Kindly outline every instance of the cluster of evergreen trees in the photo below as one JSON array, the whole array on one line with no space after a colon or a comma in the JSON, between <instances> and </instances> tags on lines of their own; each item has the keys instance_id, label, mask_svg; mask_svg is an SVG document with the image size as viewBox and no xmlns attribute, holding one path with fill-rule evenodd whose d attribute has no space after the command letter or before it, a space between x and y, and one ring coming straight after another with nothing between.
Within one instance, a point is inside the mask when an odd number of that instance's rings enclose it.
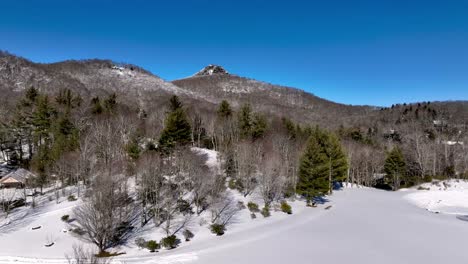
<instances>
[{"instance_id":1,"label":"cluster of evergreen trees","mask_svg":"<svg viewBox=\"0 0 468 264\"><path fill-rule=\"evenodd\" d=\"M334 182L340 182L345 180L348 167L348 163L338 138L333 134L316 127L312 132L307 142L307 145L303 156L301 157L298 176L297 193L303 195L306 199L309 204L314 197L322 196L326 194L332 193Z\"/></svg>"},{"instance_id":2,"label":"cluster of evergreen trees","mask_svg":"<svg viewBox=\"0 0 468 264\"><path fill-rule=\"evenodd\" d=\"M46 182L47 174L51 171L54 164L65 152L72 151L77 148L79 135L78 130L71 120L71 112L77 107L81 106L81 98L72 94L70 90L62 90L52 101L48 95L40 94L36 88L32 87L27 89L23 98L18 102L13 120L7 128L9 133L8 144L11 152L10 163L27 167L29 166L38 173L38 177L33 184L42 188ZM27 153L23 153L26 149Z\"/></svg>"}]
</instances>

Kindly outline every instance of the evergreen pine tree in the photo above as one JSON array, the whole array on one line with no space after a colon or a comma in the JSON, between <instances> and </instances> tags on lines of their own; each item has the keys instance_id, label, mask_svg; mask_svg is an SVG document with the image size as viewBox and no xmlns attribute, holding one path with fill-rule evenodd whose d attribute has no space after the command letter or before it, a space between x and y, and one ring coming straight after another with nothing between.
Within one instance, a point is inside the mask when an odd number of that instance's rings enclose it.
<instances>
[{"instance_id":1,"label":"evergreen pine tree","mask_svg":"<svg viewBox=\"0 0 468 264\"><path fill-rule=\"evenodd\" d=\"M51 149L51 159L56 160L65 152L72 151L77 148L79 143L78 130L75 126L71 121L69 117L68 109L66 113L60 113L58 119L54 122L53 131L53 138L54 140Z\"/></svg>"},{"instance_id":2,"label":"evergreen pine tree","mask_svg":"<svg viewBox=\"0 0 468 264\"><path fill-rule=\"evenodd\" d=\"M254 116L252 119L251 132L251 136L253 140L259 139L259 138L263 137L263 136L267 130L267 126L268 126L266 118L262 115L258 114L254 114Z\"/></svg>"},{"instance_id":3,"label":"evergreen pine tree","mask_svg":"<svg viewBox=\"0 0 468 264\"><path fill-rule=\"evenodd\" d=\"M103 108L101 104L100 98L98 97L93 97L91 101L91 110L92 114L93 114L97 115L102 113L103 112Z\"/></svg>"},{"instance_id":4,"label":"evergreen pine tree","mask_svg":"<svg viewBox=\"0 0 468 264\"><path fill-rule=\"evenodd\" d=\"M338 137L334 133L329 133L325 135L324 142L323 144L324 150L323 150L328 160L329 172L328 170L329 176L329 192L331 193L333 189L332 182L340 182L345 181L348 167L348 162Z\"/></svg>"},{"instance_id":5,"label":"evergreen pine tree","mask_svg":"<svg viewBox=\"0 0 468 264\"><path fill-rule=\"evenodd\" d=\"M394 190L396 190L399 188L401 180L406 174L406 165L403 154L400 148L394 147L387 155L384 166L384 170L386 174L386 179L388 183L392 185Z\"/></svg>"},{"instance_id":6,"label":"evergreen pine tree","mask_svg":"<svg viewBox=\"0 0 468 264\"><path fill-rule=\"evenodd\" d=\"M337 137L333 134L323 131L316 127L311 133L311 135L308 140L306 149L300 160L299 173L299 179L296 188L297 193L304 196L309 203L314 197L328 194L332 189L332 183L336 181L342 181L346 176L347 166L347 160L340 143Z\"/></svg>"},{"instance_id":7,"label":"evergreen pine tree","mask_svg":"<svg viewBox=\"0 0 468 264\"><path fill-rule=\"evenodd\" d=\"M167 151L177 146L181 146L189 144L192 140L191 133L191 126L186 115L185 111L177 97L172 97L170 101L172 111L168 113L165 123L165 126L161 134L159 141L159 148L164 151Z\"/></svg>"},{"instance_id":8,"label":"evergreen pine tree","mask_svg":"<svg viewBox=\"0 0 468 264\"><path fill-rule=\"evenodd\" d=\"M251 135L252 123L252 112L250 104L246 104L242 106L238 115L238 121L239 131L241 138L246 138L250 136Z\"/></svg>"},{"instance_id":9,"label":"evergreen pine tree","mask_svg":"<svg viewBox=\"0 0 468 264\"><path fill-rule=\"evenodd\" d=\"M33 103L35 102L39 95L39 93L37 89L32 86L26 90L25 95L25 99L30 102Z\"/></svg>"},{"instance_id":10,"label":"evergreen pine tree","mask_svg":"<svg viewBox=\"0 0 468 264\"><path fill-rule=\"evenodd\" d=\"M49 102L48 96L40 96L37 103L37 106L33 114L34 132L37 144L43 144L42 140L46 140L49 139L49 135L53 120L55 117L56 112Z\"/></svg>"},{"instance_id":11,"label":"evergreen pine tree","mask_svg":"<svg viewBox=\"0 0 468 264\"><path fill-rule=\"evenodd\" d=\"M175 95L171 97L169 101L170 101L170 111L173 112L180 108L182 108L182 104L178 96Z\"/></svg>"},{"instance_id":12,"label":"evergreen pine tree","mask_svg":"<svg viewBox=\"0 0 468 264\"><path fill-rule=\"evenodd\" d=\"M229 103L225 100L223 100L220 105L217 112L219 117L226 119L232 116L232 110Z\"/></svg>"},{"instance_id":13,"label":"evergreen pine tree","mask_svg":"<svg viewBox=\"0 0 468 264\"><path fill-rule=\"evenodd\" d=\"M104 107L107 113L112 114L115 112L115 108L117 104L116 98L117 100L117 95L114 93L112 93L104 102Z\"/></svg>"},{"instance_id":14,"label":"evergreen pine tree","mask_svg":"<svg viewBox=\"0 0 468 264\"><path fill-rule=\"evenodd\" d=\"M315 197L323 195L327 193L329 187L327 171L328 173L328 160L320 144L320 135L318 130L309 137L305 151L300 160L300 163L298 175L298 180L296 188L296 192L306 198L308 203Z\"/></svg>"},{"instance_id":15,"label":"evergreen pine tree","mask_svg":"<svg viewBox=\"0 0 468 264\"><path fill-rule=\"evenodd\" d=\"M56 103L65 107L65 110L68 112L72 109L81 105L82 99L79 95L74 95L70 89L61 89L58 94L55 98Z\"/></svg>"},{"instance_id":16,"label":"evergreen pine tree","mask_svg":"<svg viewBox=\"0 0 468 264\"><path fill-rule=\"evenodd\" d=\"M295 139L297 136L297 130L295 125L290 119L283 117L282 120L283 125L286 130L287 133L289 137L289 139Z\"/></svg>"}]
</instances>

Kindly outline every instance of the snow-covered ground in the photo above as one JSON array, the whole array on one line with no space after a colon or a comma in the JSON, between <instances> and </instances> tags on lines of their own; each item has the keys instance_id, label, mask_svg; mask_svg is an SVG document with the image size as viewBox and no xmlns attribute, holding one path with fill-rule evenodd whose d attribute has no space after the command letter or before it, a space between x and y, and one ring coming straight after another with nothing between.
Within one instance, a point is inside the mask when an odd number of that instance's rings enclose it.
<instances>
[{"instance_id":1,"label":"snow-covered ground","mask_svg":"<svg viewBox=\"0 0 468 264\"><path fill-rule=\"evenodd\" d=\"M293 209L292 216L273 209L271 217L265 218L257 213L257 219L251 219L248 209L241 210L224 235L220 237L213 235L208 228L209 222L209 211L197 216L189 227L196 236L189 242L183 241L178 248L171 250L163 249L156 253L150 253L145 249L139 249L134 242L134 238L125 245L109 251L126 253L113 259L114 263L192 263L196 264L241 263L260 263L279 264L291 262L302 263L354 263L367 264L422 263L426 264L453 263L468 263L468 254L465 248L468 240L468 223L444 212L452 213L454 208L466 208L468 182L449 181L441 184L426 184L420 187L397 192L389 192L353 185L334 192L327 202L315 208L307 208L302 200L290 201ZM24 207L15 211L7 218L0 219L0 263L67 263L64 255L71 255L73 245L80 244L90 249L97 249L69 232L70 226L60 219L65 214L72 215L72 210L83 201L68 201L66 197L77 190L68 189L56 203L54 191L38 199L36 208ZM138 231L136 237L159 240L165 235L161 230L150 225ZM216 151L195 148L192 150L207 156L207 166L214 170L220 170ZM228 190L228 195L237 201L247 202L254 201L262 207L261 196L254 194L246 198L236 191ZM419 207L442 212L437 214ZM44 246L54 241L52 248Z\"/></svg>"},{"instance_id":2,"label":"snow-covered ground","mask_svg":"<svg viewBox=\"0 0 468 264\"><path fill-rule=\"evenodd\" d=\"M293 204L294 215L276 212L269 218L264 218L259 215L257 219L247 218L248 212L244 209L241 221L230 227L224 236L218 237L211 234L206 227L200 228L192 242L183 242L181 247L170 251L162 250L158 253L149 253L131 246L121 249L128 253L115 259L117 263L280 263L309 261L331 263L422 263L426 264L451 263L467 263L466 242L468 238L468 223L457 219L453 215L435 214L418 208L405 200L407 194L422 192L413 190L405 192L389 192L365 188L346 189L335 192L328 203L315 208L306 208L298 201ZM32 219L8 229L1 229L0 242L0 263L66 263L63 258L64 252L69 252L73 243L77 243L71 235L61 232L66 225L59 220L61 216L69 211L75 202L64 201L36 213ZM48 235L55 236L56 245L49 248L43 247ZM36 230L30 228L39 225L43 228ZM324 210L327 205L333 205L329 210Z\"/></svg>"},{"instance_id":3,"label":"snow-covered ground","mask_svg":"<svg viewBox=\"0 0 468 264\"><path fill-rule=\"evenodd\" d=\"M412 203L420 207L428 210L432 212L461 215L468 215L468 181L458 180L447 180L445 181L434 181L430 183L421 184L418 188L414 188L409 194L405 195L405 198Z\"/></svg>"}]
</instances>

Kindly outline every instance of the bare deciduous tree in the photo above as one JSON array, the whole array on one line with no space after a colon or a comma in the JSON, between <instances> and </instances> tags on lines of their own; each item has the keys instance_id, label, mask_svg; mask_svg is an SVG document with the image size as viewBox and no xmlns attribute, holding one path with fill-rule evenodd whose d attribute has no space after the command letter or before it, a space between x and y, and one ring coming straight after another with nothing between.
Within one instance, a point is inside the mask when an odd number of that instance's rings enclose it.
<instances>
[{"instance_id":1,"label":"bare deciduous tree","mask_svg":"<svg viewBox=\"0 0 468 264\"><path fill-rule=\"evenodd\" d=\"M260 165L260 169L258 179L260 193L266 206L268 206L274 201L281 198L282 193L285 180L284 174L285 176L286 169L278 153L271 152L267 152L264 156Z\"/></svg>"},{"instance_id":2,"label":"bare deciduous tree","mask_svg":"<svg viewBox=\"0 0 468 264\"><path fill-rule=\"evenodd\" d=\"M230 197L226 196L221 196L212 202L213 204L210 210L211 212L211 222L214 224L219 224L227 226L235 220L235 216L240 210L235 200Z\"/></svg>"},{"instance_id":3,"label":"bare deciduous tree","mask_svg":"<svg viewBox=\"0 0 468 264\"><path fill-rule=\"evenodd\" d=\"M104 252L108 248L119 244L127 239L136 214L127 193L126 187L123 183L123 180L117 180L116 177L109 177L105 175L99 175L94 182L90 195L84 203L73 211L75 219L80 228L84 230L86 234L85 238L90 242L94 244L99 248L100 252Z\"/></svg>"}]
</instances>

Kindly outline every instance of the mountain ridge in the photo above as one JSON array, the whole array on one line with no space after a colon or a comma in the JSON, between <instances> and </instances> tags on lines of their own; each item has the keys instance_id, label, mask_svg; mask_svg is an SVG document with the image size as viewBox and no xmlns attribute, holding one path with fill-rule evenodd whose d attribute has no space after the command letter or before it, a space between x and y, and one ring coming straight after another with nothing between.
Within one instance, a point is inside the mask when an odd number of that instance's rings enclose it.
<instances>
[{"instance_id":1,"label":"mountain ridge","mask_svg":"<svg viewBox=\"0 0 468 264\"><path fill-rule=\"evenodd\" d=\"M150 71L133 64L115 62L111 60L96 59L80 60L68 60L51 63L38 63L0 50L0 91L8 97L14 97L30 86L34 86L43 92L53 94L62 89L70 89L87 98L115 93L127 104L147 111L162 104L171 95L178 95L196 109L204 109L212 111L222 100L228 100L236 109L244 104L249 103L253 106L254 110L271 114L280 117L287 117L299 122L318 124L327 127L335 127L339 125L350 125L362 122L370 123L379 120L379 109L386 109L378 106L360 105L350 105L334 102L317 96L299 88L277 85L262 81L240 76L230 73L221 66L210 64L202 69L194 75L186 78L170 81L165 80ZM465 112L464 107L468 101L442 101L434 104L448 105L457 111ZM1 101L9 103L4 97Z\"/></svg>"}]
</instances>

